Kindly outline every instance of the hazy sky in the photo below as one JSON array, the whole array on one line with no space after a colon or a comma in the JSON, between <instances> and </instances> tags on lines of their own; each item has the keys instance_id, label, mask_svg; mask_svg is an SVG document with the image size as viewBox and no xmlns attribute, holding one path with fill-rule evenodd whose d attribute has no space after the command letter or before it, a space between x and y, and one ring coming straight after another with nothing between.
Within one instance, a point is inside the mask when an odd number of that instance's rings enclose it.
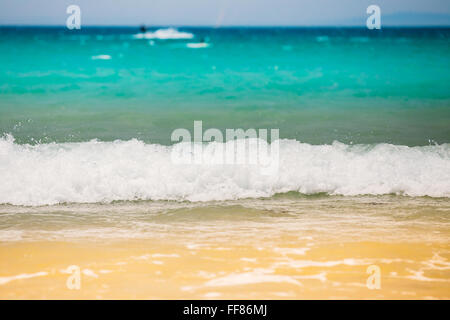
<instances>
[{"instance_id":1,"label":"hazy sky","mask_svg":"<svg viewBox=\"0 0 450 320\"><path fill-rule=\"evenodd\" d=\"M231 25L327 25L357 23L365 21L366 17L366 9L371 3L381 6L382 16L404 12L424 14L433 13L450 15L450 0L0 0L0 24L55 25L64 25L67 17L66 10L68 5L75 4L80 6L82 13L82 25L135 25L143 23L150 25L207 25L212 26ZM414 24L415 15L408 16L410 24ZM428 14L428 20L434 20Z\"/></svg>"}]
</instances>

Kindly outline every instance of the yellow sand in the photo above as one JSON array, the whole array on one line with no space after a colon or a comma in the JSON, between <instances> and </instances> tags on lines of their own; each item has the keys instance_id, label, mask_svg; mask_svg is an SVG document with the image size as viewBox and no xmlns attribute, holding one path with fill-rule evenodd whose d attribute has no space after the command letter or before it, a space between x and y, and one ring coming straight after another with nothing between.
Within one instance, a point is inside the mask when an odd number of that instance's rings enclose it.
<instances>
[{"instance_id":1,"label":"yellow sand","mask_svg":"<svg viewBox=\"0 0 450 320\"><path fill-rule=\"evenodd\" d=\"M281 234L267 246L257 245L236 240L225 243L211 239L202 245L188 244L181 234L176 240L166 241L155 239L109 242L78 241L74 242L13 242L0 244L0 298L5 299L348 299L450 299L450 251L447 243L363 242L318 242L313 237L295 238ZM379 266L381 273L381 289L369 289L366 284L369 275L366 271L369 265ZM73 264L81 268L80 289L69 289L66 284L69 274L66 269Z\"/></svg>"}]
</instances>

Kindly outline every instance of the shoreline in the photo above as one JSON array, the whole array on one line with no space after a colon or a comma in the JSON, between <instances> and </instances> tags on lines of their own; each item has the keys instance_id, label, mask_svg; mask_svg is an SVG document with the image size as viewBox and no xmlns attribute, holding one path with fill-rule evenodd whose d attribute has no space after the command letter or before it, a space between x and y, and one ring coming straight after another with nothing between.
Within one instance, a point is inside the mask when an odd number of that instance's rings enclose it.
<instances>
[{"instance_id":1,"label":"shoreline","mask_svg":"<svg viewBox=\"0 0 450 320\"><path fill-rule=\"evenodd\" d=\"M156 201L123 202L108 204L78 204L37 207L0 206L0 239L0 297L5 299L276 299L450 299L449 199L415 198L389 196L373 197L298 197L289 194L272 198L203 203ZM369 265L380 269L381 288L373 291L367 287ZM79 290L68 290L67 281L71 274L70 266L78 267L81 285Z\"/></svg>"}]
</instances>

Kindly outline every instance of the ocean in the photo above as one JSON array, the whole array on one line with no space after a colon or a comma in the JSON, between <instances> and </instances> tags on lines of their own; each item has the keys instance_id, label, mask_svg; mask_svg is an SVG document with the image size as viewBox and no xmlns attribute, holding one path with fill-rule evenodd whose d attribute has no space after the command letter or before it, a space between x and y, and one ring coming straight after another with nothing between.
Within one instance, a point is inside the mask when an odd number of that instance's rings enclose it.
<instances>
[{"instance_id":1,"label":"ocean","mask_svg":"<svg viewBox=\"0 0 450 320\"><path fill-rule=\"evenodd\" d=\"M137 27L84 27L80 30L51 27L0 27L0 293L3 298L83 297L88 298L331 298L450 298L450 28L384 28L376 31L363 28L152 28L142 34ZM194 121L202 121L203 129L279 129L277 172L266 175L250 164L173 163L172 154L178 143L171 138L175 129L186 129L194 135ZM63 270L71 264L82 265L89 290L81 292L66 291ZM366 267L375 263L384 271L386 288L383 292L366 291ZM44 289L27 292L30 284Z\"/></svg>"}]
</instances>

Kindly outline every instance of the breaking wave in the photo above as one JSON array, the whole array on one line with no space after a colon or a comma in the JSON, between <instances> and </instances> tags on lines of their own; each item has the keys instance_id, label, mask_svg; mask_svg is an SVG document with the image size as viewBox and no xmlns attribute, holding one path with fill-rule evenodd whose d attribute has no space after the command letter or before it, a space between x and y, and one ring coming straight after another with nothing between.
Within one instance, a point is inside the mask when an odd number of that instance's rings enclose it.
<instances>
[{"instance_id":1,"label":"breaking wave","mask_svg":"<svg viewBox=\"0 0 450 320\"><path fill-rule=\"evenodd\" d=\"M369 194L373 195L392 194L415 196L450 197L450 144L412 147L387 144L367 145L348 145L337 142L330 145L312 145L293 140L280 140L277 174L265 175L254 165L177 164L170 160L173 147L146 143L135 139L127 141L101 142L96 140L78 143L56 143L33 145L15 144L13 136L0 137L0 203L18 205L49 205L68 202L79 203L109 202L117 200L179 200L200 201L223 200L253 197L269 197L275 194L293 191L305 194L324 193L349 196Z\"/></svg>"}]
</instances>

